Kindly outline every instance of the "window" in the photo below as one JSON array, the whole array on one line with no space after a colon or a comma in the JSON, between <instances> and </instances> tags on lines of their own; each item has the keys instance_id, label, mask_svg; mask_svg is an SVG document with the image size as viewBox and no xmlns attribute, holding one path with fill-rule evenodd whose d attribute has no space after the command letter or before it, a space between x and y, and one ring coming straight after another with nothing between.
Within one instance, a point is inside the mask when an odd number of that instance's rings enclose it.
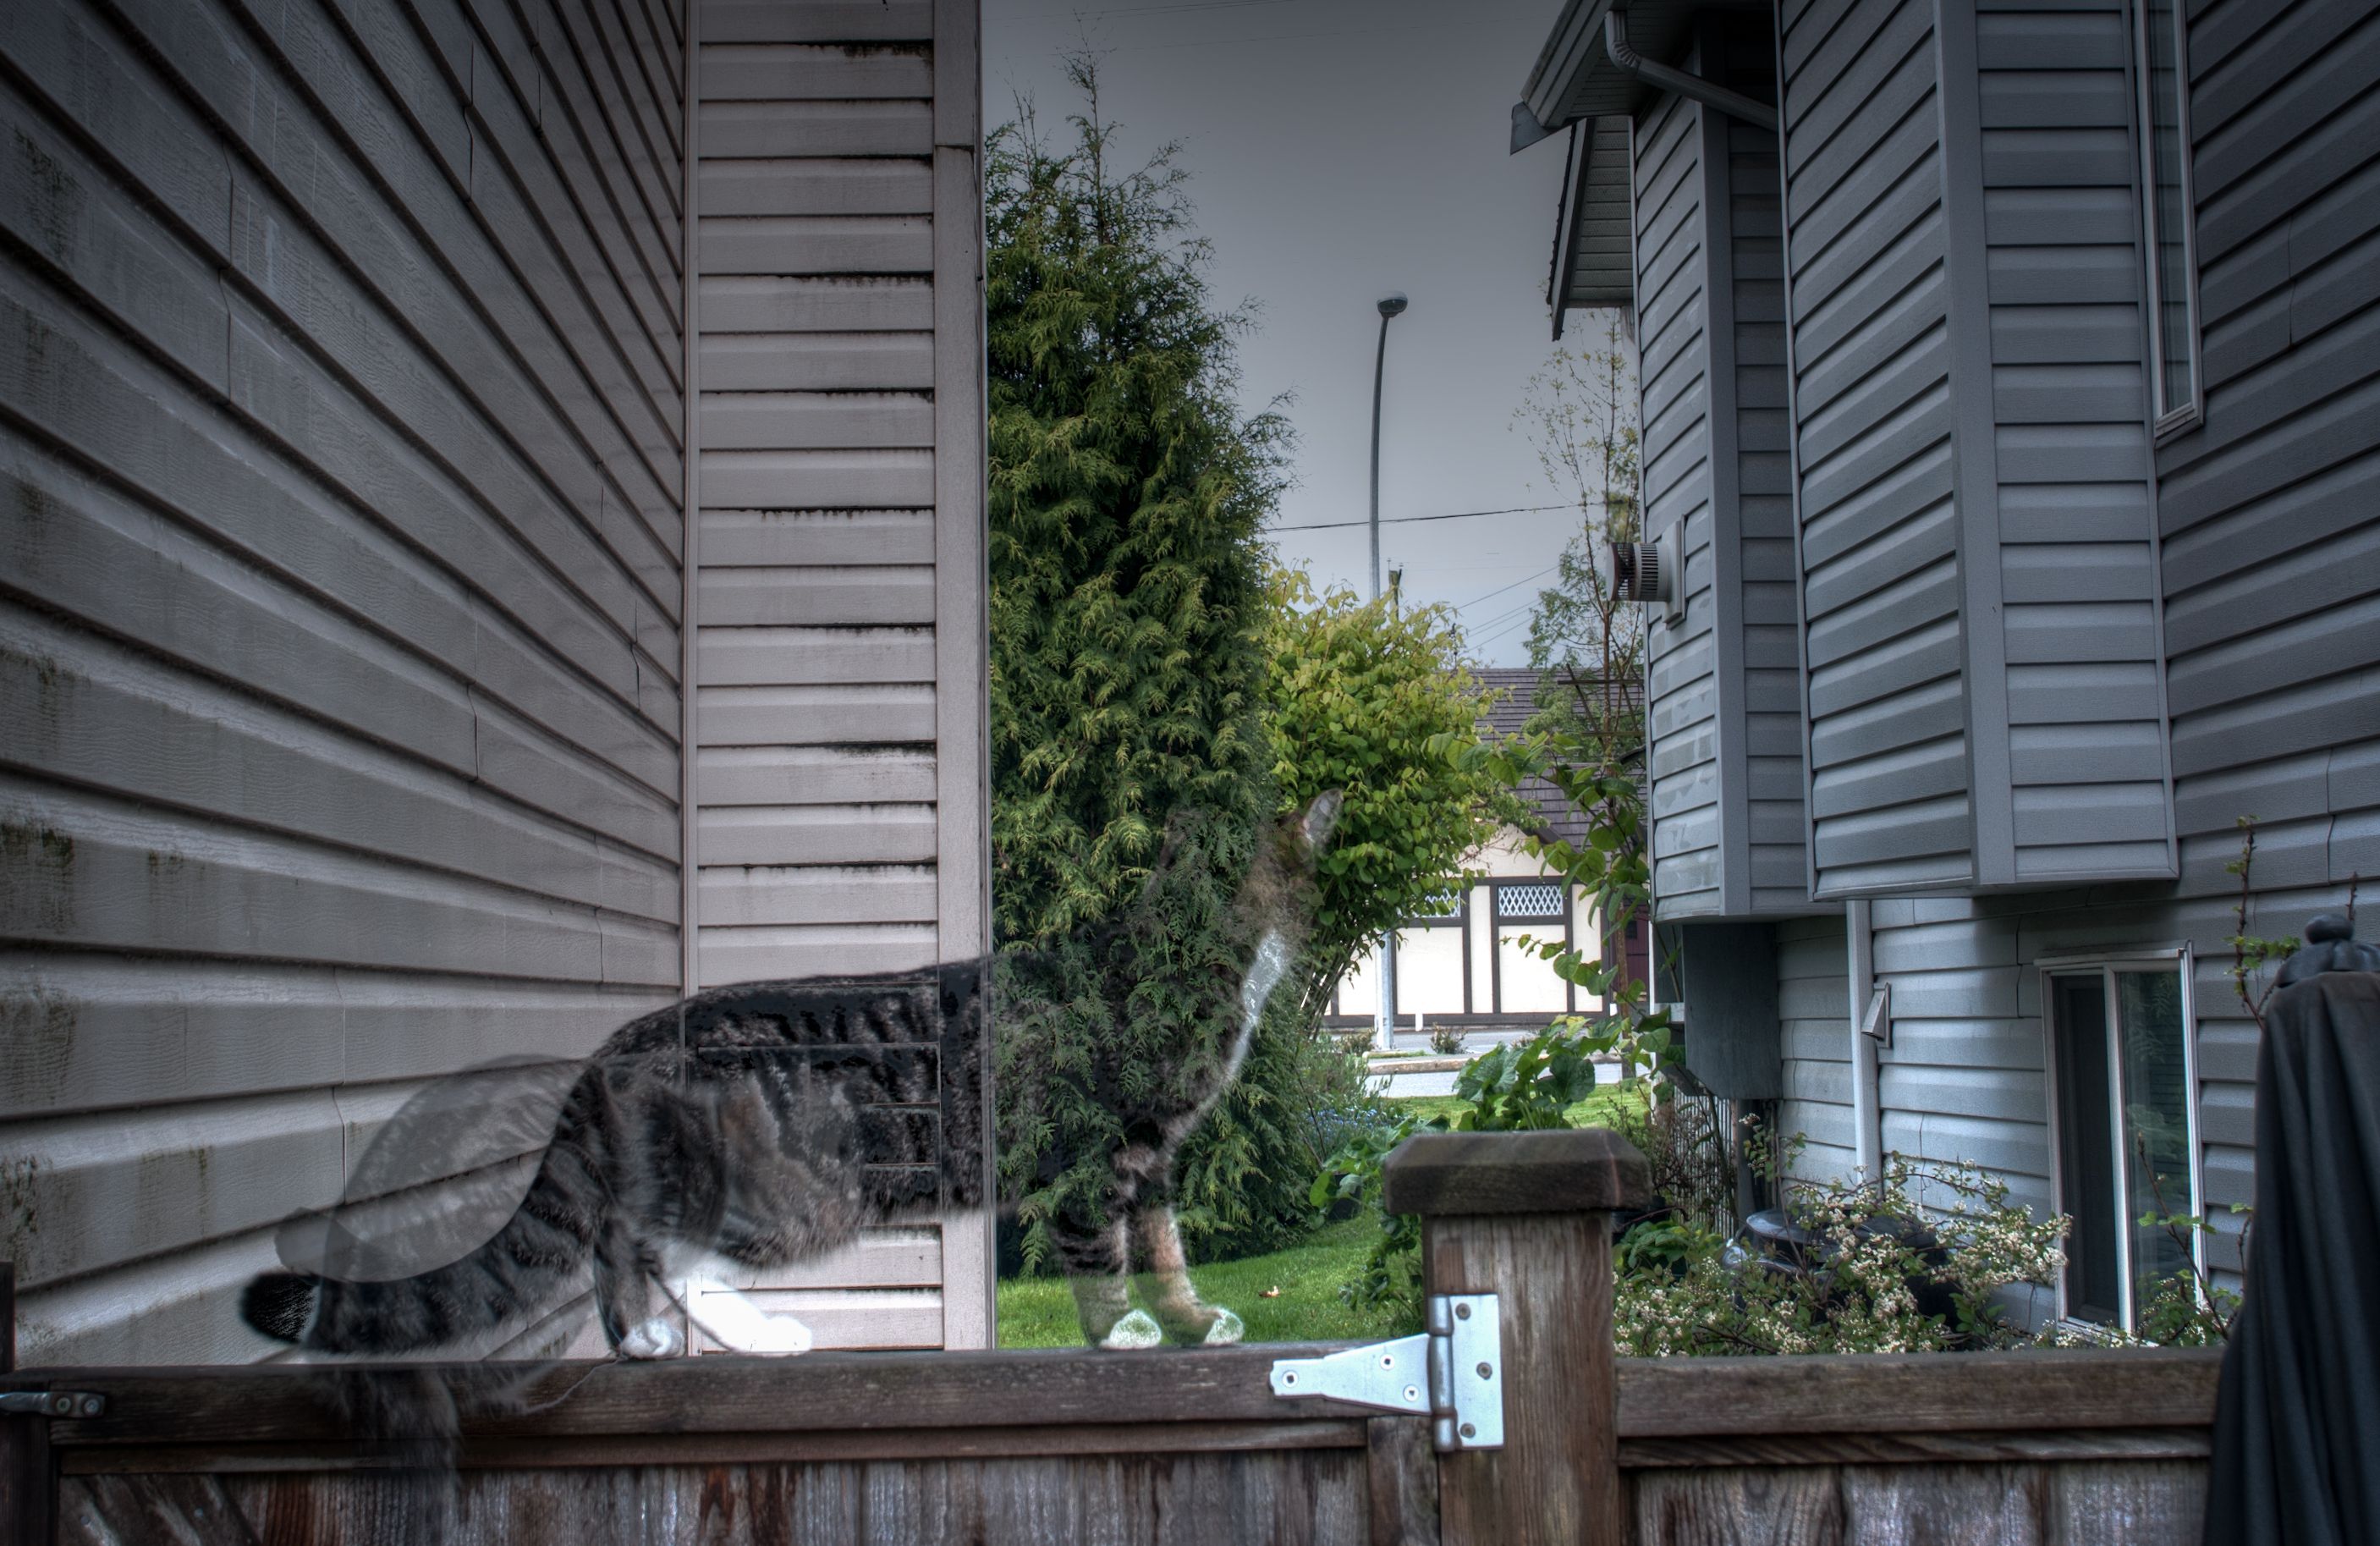
<instances>
[{"instance_id":1,"label":"window","mask_svg":"<svg viewBox=\"0 0 2380 1546\"><path fill-rule=\"evenodd\" d=\"M1566 914L1564 887L1558 883L1506 884L1497 888L1497 909L1502 919L1562 919Z\"/></svg>"},{"instance_id":2,"label":"window","mask_svg":"<svg viewBox=\"0 0 2380 1546\"><path fill-rule=\"evenodd\" d=\"M2137 138L2143 160L2143 249L2155 433L2161 438L2196 424L2201 415L2202 385L2200 379L2192 203L2187 107L2188 83L2186 31L2179 0L2135 0L2134 18Z\"/></svg>"},{"instance_id":3,"label":"window","mask_svg":"<svg viewBox=\"0 0 2380 1546\"><path fill-rule=\"evenodd\" d=\"M2192 1264L2170 1231L2139 1223L2144 1214L2188 1214L2199 1211L2192 1065L2184 958L2054 969L2048 977L2053 1114L2059 1210L2073 1217L2062 1296L2065 1316L2131 1330L2159 1284Z\"/></svg>"}]
</instances>

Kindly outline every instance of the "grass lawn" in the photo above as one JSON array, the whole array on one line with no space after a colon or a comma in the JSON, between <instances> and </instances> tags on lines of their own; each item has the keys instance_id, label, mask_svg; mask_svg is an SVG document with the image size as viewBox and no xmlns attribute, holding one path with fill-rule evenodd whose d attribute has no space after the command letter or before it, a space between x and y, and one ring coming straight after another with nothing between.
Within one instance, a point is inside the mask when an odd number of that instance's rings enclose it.
<instances>
[{"instance_id":1,"label":"grass lawn","mask_svg":"<svg viewBox=\"0 0 2380 1546\"><path fill-rule=\"evenodd\" d=\"M1340 1286L1354 1280L1378 1236L1377 1221L1368 1215L1326 1226L1298 1246L1270 1255L1193 1267L1190 1276L1206 1301L1230 1308L1243 1318L1250 1343L1377 1339L1390 1334L1387 1319L1354 1310L1340 1298ZM1062 1278L1002 1279L997 1285L998 1341L1002 1347L1063 1347L1082 1345L1072 1296ZM1573 1124L1593 1123L1621 1102L1642 1102L1636 1088L1606 1085L1569 1113ZM1451 1114L1460 1105L1452 1097L1421 1097L1389 1102L1392 1107L1422 1115ZM1274 1287L1280 1294L1265 1298L1264 1291Z\"/></svg>"}]
</instances>

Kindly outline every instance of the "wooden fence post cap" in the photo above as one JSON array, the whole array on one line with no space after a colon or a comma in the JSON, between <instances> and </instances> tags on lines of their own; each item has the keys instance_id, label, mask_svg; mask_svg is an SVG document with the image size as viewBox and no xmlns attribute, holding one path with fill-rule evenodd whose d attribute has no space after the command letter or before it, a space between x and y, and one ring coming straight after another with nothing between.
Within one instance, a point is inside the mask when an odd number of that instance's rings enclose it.
<instances>
[{"instance_id":1,"label":"wooden fence post cap","mask_svg":"<svg viewBox=\"0 0 2380 1546\"><path fill-rule=\"evenodd\" d=\"M1401 1144L1384 1161L1384 1199L1389 1213L1436 1216L1594 1211L1640 1206L1651 1199L1649 1171L1643 1154L1609 1128L1580 1128L1516 1132L1417 1133Z\"/></svg>"}]
</instances>

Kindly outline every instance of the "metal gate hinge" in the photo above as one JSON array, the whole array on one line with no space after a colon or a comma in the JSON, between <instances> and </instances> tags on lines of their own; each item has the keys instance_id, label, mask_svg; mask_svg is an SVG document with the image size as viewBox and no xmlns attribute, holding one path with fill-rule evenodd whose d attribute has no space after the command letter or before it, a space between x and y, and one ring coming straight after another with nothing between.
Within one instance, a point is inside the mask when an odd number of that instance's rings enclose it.
<instances>
[{"instance_id":1,"label":"metal gate hinge","mask_svg":"<svg viewBox=\"0 0 2380 1546\"><path fill-rule=\"evenodd\" d=\"M105 1411L107 1398L95 1393L62 1391L17 1391L0 1394L0 1415L38 1416L63 1418L96 1418Z\"/></svg>"},{"instance_id":2,"label":"metal gate hinge","mask_svg":"<svg viewBox=\"0 0 2380 1546\"><path fill-rule=\"evenodd\" d=\"M1501 1448L1504 1442L1500 1318L1497 1295L1432 1296L1427 1302L1426 1333L1349 1349L1315 1358L1276 1360L1269 1374L1272 1392L1281 1398L1328 1398L1378 1409L1432 1416L1434 1445L1441 1453Z\"/></svg>"}]
</instances>

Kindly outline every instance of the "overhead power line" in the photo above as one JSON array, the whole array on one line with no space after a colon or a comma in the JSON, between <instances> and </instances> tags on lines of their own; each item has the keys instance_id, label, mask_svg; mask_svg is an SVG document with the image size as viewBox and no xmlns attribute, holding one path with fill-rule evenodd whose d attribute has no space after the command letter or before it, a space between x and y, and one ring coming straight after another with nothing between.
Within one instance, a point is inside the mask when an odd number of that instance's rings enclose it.
<instances>
[{"instance_id":1,"label":"overhead power line","mask_svg":"<svg viewBox=\"0 0 2380 1546\"><path fill-rule=\"evenodd\" d=\"M1529 513L1574 508L1569 504L1558 504L1535 506L1513 507L1396 517L1383 517L1380 524L1391 524L1439 521L1523 513ZM1265 528L1266 533L1366 527L1369 521L1355 520Z\"/></svg>"}]
</instances>

